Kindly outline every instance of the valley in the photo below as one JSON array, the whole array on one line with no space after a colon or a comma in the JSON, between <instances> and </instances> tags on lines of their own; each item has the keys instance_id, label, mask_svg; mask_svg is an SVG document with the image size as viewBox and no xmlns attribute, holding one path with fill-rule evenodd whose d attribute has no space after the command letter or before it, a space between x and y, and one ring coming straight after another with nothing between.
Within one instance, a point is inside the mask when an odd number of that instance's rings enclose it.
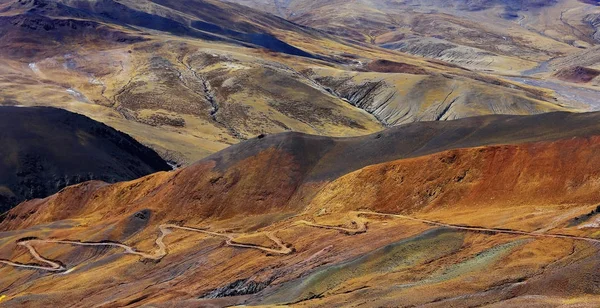
<instances>
[{"instance_id":1,"label":"valley","mask_svg":"<svg viewBox=\"0 0 600 308\"><path fill-rule=\"evenodd\" d=\"M182 13L179 2L152 3L109 2L92 6L76 1L27 1L15 2L4 0L2 17L34 22L29 16L40 16L49 23L59 23L65 18L88 19L127 39L118 38L88 43L85 50L67 42L77 39L78 31L54 26L48 30L52 35L41 39L35 56L7 53L0 59L0 82L5 105L52 106L83 114L125 132L156 151L166 160L186 165L243 140L262 134L292 131L331 136L354 136L370 134L388 126L420 121L453 119L486 114L533 114L551 111L588 110L585 106L552 95L552 90L514 83L507 79L385 49L353 42L316 30L300 26L257 11L245 12L242 7L217 1L194 1L195 5L206 9ZM7 52L32 43L20 40L20 36L41 36L45 30L23 24L19 28L5 27L3 43ZM148 8L153 8L155 15L144 15ZM116 13L119 7L133 15ZM235 22L227 23L227 18L237 18ZM385 66L394 65L393 69L381 70Z\"/></svg>"},{"instance_id":2,"label":"valley","mask_svg":"<svg viewBox=\"0 0 600 308\"><path fill-rule=\"evenodd\" d=\"M600 307L600 195L600 2L589 0L529 0L523 1L459 0L0 0L0 307L586 307Z\"/></svg>"}]
</instances>

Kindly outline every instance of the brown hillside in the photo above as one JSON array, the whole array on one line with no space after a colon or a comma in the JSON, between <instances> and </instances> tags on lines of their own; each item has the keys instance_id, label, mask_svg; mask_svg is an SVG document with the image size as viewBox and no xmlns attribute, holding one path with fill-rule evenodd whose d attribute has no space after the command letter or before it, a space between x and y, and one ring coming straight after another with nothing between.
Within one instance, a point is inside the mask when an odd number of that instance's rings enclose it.
<instances>
[{"instance_id":1,"label":"brown hillside","mask_svg":"<svg viewBox=\"0 0 600 308\"><path fill-rule=\"evenodd\" d=\"M600 75L600 71L595 69L578 66L569 68L562 69L555 74L559 79L570 82L579 83L587 83L591 81Z\"/></svg>"},{"instance_id":2,"label":"brown hillside","mask_svg":"<svg viewBox=\"0 0 600 308\"><path fill-rule=\"evenodd\" d=\"M598 277L597 235L600 176L598 114L557 114L524 117L498 116L446 122L423 123L397 127L379 135L346 139L330 138L291 133L268 136L241 143L186 168L172 172L159 173L134 181L108 185L97 181L66 188L50 198L26 202L11 211L0 226L0 288L5 296L0 304L12 307L77 306L125 306L190 307L285 304L315 307L347 306L354 302L368 307L391 306L398 302L439 307L498 303L505 307L520 307L523 303L551 306L573 301L589 308L600 302L595 282ZM352 165L344 155L353 155ZM383 140L380 146L372 140Z\"/></svg>"}]
</instances>

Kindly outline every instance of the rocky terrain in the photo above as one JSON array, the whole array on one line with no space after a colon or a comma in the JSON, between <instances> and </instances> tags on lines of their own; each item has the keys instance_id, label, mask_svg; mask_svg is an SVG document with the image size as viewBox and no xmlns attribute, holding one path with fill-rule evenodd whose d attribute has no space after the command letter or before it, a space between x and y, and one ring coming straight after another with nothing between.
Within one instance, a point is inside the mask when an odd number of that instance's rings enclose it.
<instances>
[{"instance_id":1,"label":"rocky terrain","mask_svg":"<svg viewBox=\"0 0 600 308\"><path fill-rule=\"evenodd\" d=\"M533 80L521 83L544 88L555 92L557 99L568 105L574 105L587 110L598 110L595 103L589 103L588 94L592 94L592 101L598 101L598 81L592 72L598 69L598 36L600 9L598 1L561 0L551 1L452 1L445 0L409 1L371 1L365 0L351 1L291 0L282 5L280 1L262 0L229 0L276 14L294 22L337 35L348 37L361 42L426 58L439 60L476 71L503 76L523 76ZM509 112L504 107L498 113Z\"/></svg>"},{"instance_id":2,"label":"rocky terrain","mask_svg":"<svg viewBox=\"0 0 600 308\"><path fill-rule=\"evenodd\" d=\"M0 226L0 274L1 306L42 307L50 303L68 306L213 306L287 304L298 306L386 306L395 304L438 306L486 305L518 308L525 303L551 307L574 302L580 307L594 307L598 302L594 269L597 265L597 203L599 114L552 113L535 116L488 116L452 121L414 123L395 127L373 135L351 138L334 138L287 133L255 138L231 147L183 169L167 173L158 173L133 181L108 185L98 181L72 186L49 198L27 202L10 211Z\"/></svg>"},{"instance_id":3,"label":"rocky terrain","mask_svg":"<svg viewBox=\"0 0 600 308\"><path fill-rule=\"evenodd\" d=\"M12 207L27 199L43 198L55 193L67 186L91 180L98 180L110 183L135 179L155 172L170 170L170 166L153 151L143 146L129 136L88 118L59 109L45 108L0 107L0 158L0 210L2 214Z\"/></svg>"},{"instance_id":4,"label":"rocky terrain","mask_svg":"<svg viewBox=\"0 0 600 308\"><path fill-rule=\"evenodd\" d=\"M1 0L0 5L0 77L0 105L53 106L82 114L123 131L156 151L165 159L186 165L234 144L258 135L290 131L341 137L366 135L394 125L426 120L447 120L487 114L535 114L552 111L583 111L591 108L547 90L528 85L520 85L501 76L475 71L437 60L430 60L370 44L356 42L236 4L213 0L175 1L141 1ZM515 65L521 68L533 67L535 63L517 59Z\"/></svg>"},{"instance_id":5,"label":"rocky terrain","mask_svg":"<svg viewBox=\"0 0 600 308\"><path fill-rule=\"evenodd\" d=\"M290 0L283 7L279 1L263 0L231 0L276 14L292 21L331 33L350 37L356 40L367 42L417 55L439 59L474 69L495 71L501 73L516 72L533 63L575 53L580 49L590 48L600 43L598 39L598 18L600 11L597 1L558 0L554 1L455 1L451 0L403 1L372 1L364 0L352 1Z\"/></svg>"},{"instance_id":6,"label":"rocky terrain","mask_svg":"<svg viewBox=\"0 0 600 308\"><path fill-rule=\"evenodd\" d=\"M600 242L600 36L600 2L587 0L418 0L0 0L0 307L275 307L600 307L598 247Z\"/></svg>"}]
</instances>

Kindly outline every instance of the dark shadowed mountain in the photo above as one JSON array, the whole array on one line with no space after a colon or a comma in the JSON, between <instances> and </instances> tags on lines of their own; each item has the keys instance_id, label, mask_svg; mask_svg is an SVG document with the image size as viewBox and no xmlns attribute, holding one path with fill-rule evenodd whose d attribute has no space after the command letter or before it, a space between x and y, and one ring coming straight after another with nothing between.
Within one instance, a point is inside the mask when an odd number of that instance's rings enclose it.
<instances>
[{"instance_id":1,"label":"dark shadowed mountain","mask_svg":"<svg viewBox=\"0 0 600 308\"><path fill-rule=\"evenodd\" d=\"M164 32L173 35L211 41L223 41L249 47L257 47L279 52L308 57L312 55L279 39L270 32L281 30L299 32L315 36L323 35L272 15L262 15L256 12L246 12L246 8L239 5L200 0L186 1L124 1L102 0L91 1L69 0L20 0L18 1L0 1L0 30L1 46L8 48L17 45L26 46L28 51L6 50L2 52L13 57L33 56L42 51L34 44L40 41L50 45L44 48L56 47L58 52L78 43L84 42L88 45L107 45L139 42L148 38L148 30ZM236 15L246 16L249 20L240 20Z\"/></svg>"},{"instance_id":2,"label":"dark shadowed mountain","mask_svg":"<svg viewBox=\"0 0 600 308\"><path fill-rule=\"evenodd\" d=\"M134 179L154 172L170 170L169 166L153 151L139 143L127 135L84 116L53 108L34 108L0 107L0 212L4 212L25 199L42 198L54 193L67 186L90 180L100 180L108 182L114 182Z\"/></svg>"}]
</instances>

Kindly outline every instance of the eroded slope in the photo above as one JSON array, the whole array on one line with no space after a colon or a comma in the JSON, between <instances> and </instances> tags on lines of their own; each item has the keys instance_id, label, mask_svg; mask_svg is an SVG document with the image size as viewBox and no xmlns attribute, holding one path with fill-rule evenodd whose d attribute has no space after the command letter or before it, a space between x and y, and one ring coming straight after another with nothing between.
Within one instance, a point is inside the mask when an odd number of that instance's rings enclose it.
<instances>
[{"instance_id":1,"label":"eroded slope","mask_svg":"<svg viewBox=\"0 0 600 308\"><path fill-rule=\"evenodd\" d=\"M155 174L135 181L110 185L92 182L70 187L49 198L21 204L2 223L1 257L18 265L2 264L4 304L14 306L55 304L115 306L126 305L179 306L289 304L301 306L385 306L400 302L410 305L485 305L519 306L525 301L551 306L572 302L591 307L598 303L595 271L584 270L597 267L597 210L599 130L597 113L573 114L560 113L525 117L496 116L445 122L416 123L391 129L379 135L342 139L288 133L247 141L181 170ZM18 266L41 262L21 247L29 245L42 257L65 266L58 273ZM355 163L348 165L344 155L353 155Z\"/></svg>"}]
</instances>

